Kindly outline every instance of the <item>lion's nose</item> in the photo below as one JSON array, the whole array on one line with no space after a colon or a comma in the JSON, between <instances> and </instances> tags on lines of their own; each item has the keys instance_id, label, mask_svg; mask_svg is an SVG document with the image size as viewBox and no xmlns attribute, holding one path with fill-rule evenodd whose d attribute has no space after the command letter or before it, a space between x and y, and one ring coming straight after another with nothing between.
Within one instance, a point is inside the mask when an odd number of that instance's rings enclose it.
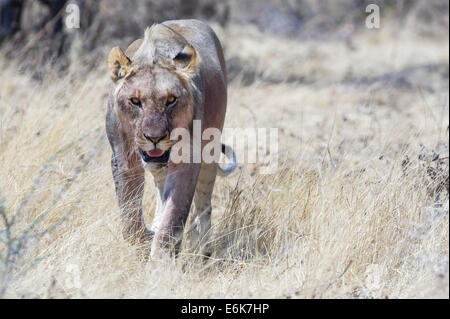
<instances>
[{"instance_id":1,"label":"lion's nose","mask_svg":"<svg viewBox=\"0 0 450 319\"><path fill-rule=\"evenodd\" d=\"M167 132L162 136L157 137L149 136L144 134L144 137L148 140L154 143L155 144L156 144L160 141L166 138L167 137Z\"/></svg>"}]
</instances>

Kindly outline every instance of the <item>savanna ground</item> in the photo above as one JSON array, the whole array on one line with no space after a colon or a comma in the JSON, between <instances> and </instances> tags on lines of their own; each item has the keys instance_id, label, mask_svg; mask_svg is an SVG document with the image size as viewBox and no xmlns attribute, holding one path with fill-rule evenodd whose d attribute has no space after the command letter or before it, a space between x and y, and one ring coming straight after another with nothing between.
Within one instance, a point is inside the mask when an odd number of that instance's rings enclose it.
<instances>
[{"instance_id":1,"label":"savanna ground","mask_svg":"<svg viewBox=\"0 0 450 319\"><path fill-rule=\"evenodd\" d=\"M213 197L212 256L206 261L185 251L165 264L147 264L138 257L138 247L130 246L121 236L119 215L110 166L110 149L105 134L104 119L110 82L106 62L86 68L82 57L71 57L70 67L63 72L48 70L39 81L20 68L20 58L10 59L0 53L0 194L2 203L0 216L1 292L3 297L50 298L349 298L448 298L449 244L448 158L449 146L449 46L448 31L434 36L421 36L392 22L376 30L364 29L347 38L289 40L285 37L263 33L253 26L228 26L212 25L223 43L227 60L236 74L230 82L226 127L277 127L279 131L279 165L275 174L257 175L257 165L242 165L230 176L218 179ZM150 224L155 206L152 178L148 173L143 207L146 223ZM105 57L110 47L104 46Z\"/></svg>"}]
</instances>

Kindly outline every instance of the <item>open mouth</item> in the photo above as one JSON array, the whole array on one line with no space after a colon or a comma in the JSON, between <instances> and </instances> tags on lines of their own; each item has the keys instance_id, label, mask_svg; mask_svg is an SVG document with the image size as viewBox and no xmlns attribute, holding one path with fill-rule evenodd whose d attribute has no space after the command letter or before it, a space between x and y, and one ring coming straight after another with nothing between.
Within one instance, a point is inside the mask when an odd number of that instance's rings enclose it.
<instances>
[{"instance_id":1,"label":"open mouth","mask_svg":"<svg viewBox=\"0 0 450 319\"><path fill-rule=\"evenodd\" d=\"M139 151L144 162L149 163L167 163L169 159L170 155L170 149L166 150L165 152L159 149L155 148L153 150L147 151L143 151L143 150L139 148Z\"/></svg>"}]
</instances>

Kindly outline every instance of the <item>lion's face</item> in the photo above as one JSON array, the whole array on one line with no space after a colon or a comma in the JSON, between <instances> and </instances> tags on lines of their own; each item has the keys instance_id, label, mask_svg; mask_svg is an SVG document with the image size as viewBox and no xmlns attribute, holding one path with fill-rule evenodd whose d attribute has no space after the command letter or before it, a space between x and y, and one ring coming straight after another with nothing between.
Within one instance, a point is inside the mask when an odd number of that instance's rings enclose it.
<instances>
[{"instance_id":1,"label":"lion's face","mask_svg":"<svg viewBox=\"0 0 450 319\"><path fill-rule=\"evenodd\" d=\"M109 65L112 71L112 78L116 85L114 96L117 114L128 139L133 138L137 149L145 162L165 163L169 160L170 149L174 142L170 140L171 131L175 128L183 128L190 130L193 118L195 94L196 90L191 81L198 61L194 48L187 43L176 42L180 51L171 57L173 50L169 52L164 51L168 46L164 45L157 56L153 52L158 50L150 39L151 28L146 33L146 38L140 46L140 51L133 56L133 61L118 48L113 48L109 56ZM159 34L153 34L154 39Z\"/></svg>"},{"instance_id":2,"label":"lion's face","mask_svg":"<svg viewBox=\"0 0 450 319\"><path fill-rule=\"evenodd\" d=\"M170 140L170 134L173 128L182 127L188 129L192 119L192 112L193 98L185 80L178 74L169 69L158 66L141 65L133 67L132 73L126 77L116 91L117 110L122 121L127 121L131 130L137 147L142 157L145 162L167 162L169 157L170 149L174 142Z\"/></svg>"}]
</instances>

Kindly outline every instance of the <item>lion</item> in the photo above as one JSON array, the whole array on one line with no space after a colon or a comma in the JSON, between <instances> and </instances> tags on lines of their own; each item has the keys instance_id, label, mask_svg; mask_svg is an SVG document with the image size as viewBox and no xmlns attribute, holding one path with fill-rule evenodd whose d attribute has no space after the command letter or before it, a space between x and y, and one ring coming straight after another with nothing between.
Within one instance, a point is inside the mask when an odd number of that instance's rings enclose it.
<instances>
[{"instance_id":1,"label":"lion","mask_svg":"<svg viewBox=\"0 0 450 319\"><path fill-rule=\"evenodd\" d=\"M171 139L171 131L181 128L193 133L193 120L201 120L201 130L211 128L222 130L227 106L227 80L224 57L221 45L215 33L207 24L197 20L173 20L153 25L145 30L144 39L135 40L124 52L117 46L109 52L108 63L113 84L109 95L106 118L106 132L112 150L111 165L120 211L123 237L132 243L145 243L151 241L149 259L158 259L178 251L187 219L193 202L192 223L189 232L190 242L206 247L211 225L211 197L218 171L224 175L231 173L237 166L234 151L223 143L221 151L233 162L223 169L216 162L173 162L171 149L178 140ZM146 168L151 172L158 193L155 215L150 230L146 228L141 210ZM205 147L206 141L201 141L201 148ZM192 141L189 146L192 151Z\"/></svg>"}]
</instances>

